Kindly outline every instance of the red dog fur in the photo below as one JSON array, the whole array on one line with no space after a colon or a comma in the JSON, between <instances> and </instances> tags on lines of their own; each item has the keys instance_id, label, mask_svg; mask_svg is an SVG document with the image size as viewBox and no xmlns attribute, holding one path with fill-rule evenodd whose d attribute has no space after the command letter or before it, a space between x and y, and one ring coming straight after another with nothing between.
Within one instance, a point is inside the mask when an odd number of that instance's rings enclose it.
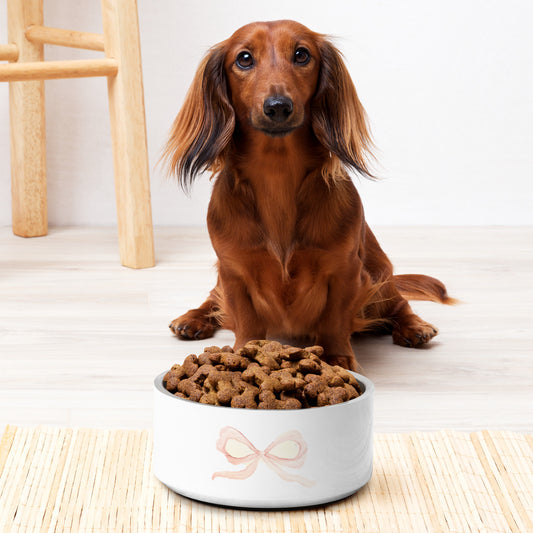
<instances>
[{"instance_id":1,"label":"red dog fur","mask_svg":"<svg viewBox=\"0 0 533 533\"><path fill-rule=\"evenodd\" d=\"M170 327L181 339L210 337L219 326L234 330L237 349L250 340L271 337L305 338L324 347L326 361L352 369L358 366L350 344L351 333L370 329L390 332L395 343L405 346L419 346L434 337L438 330L414 314L406 299L421 299L452 303L442 282L424 275L394 276L392 265L366 223L360 198L348 174L349 168L370 177L367 161L371 144L364 111L341 56L328 39L291 20L246 25L228 39L212 48L201 64L176 120L165 152L170 166L186 189L200 171L212 171L216 176L207 216L208 230L218 258L218 282L205 303L173 321Z\"/></svg>"}]
</instances>

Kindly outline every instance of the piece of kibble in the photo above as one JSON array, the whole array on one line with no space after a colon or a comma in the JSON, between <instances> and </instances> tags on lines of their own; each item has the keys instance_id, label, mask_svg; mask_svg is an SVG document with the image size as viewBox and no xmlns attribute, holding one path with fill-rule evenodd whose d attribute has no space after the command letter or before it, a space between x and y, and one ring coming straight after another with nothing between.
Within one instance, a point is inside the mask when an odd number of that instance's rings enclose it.
<instances>
[{"instance_id":1,"label":"piece of kibble","mask_svg":"<svg viewBox=\"0 0 533 533\"><path fill-rule=\"evenodd\" d=\"M260 349L258 346L250 343L247 343L244 347L237 351L239 354L250 359L253 359Z\"/></svg>"},{"instance_id":2,"label":"piece of kibble","mask_svg":"<svg viewBox=\"0 0 533 533\"><path fill-rule=\"evenodd\" d=\"M214 369L213 365L207 364L206 365L202 365L198 367L196 372L189 378L194 382L201 386Z\"/></svg>"},{"instance_id":3,"label":"piece of kibble","mask_svg":"<svg viewBox=\"0 0 533 533\"><path fill-rule=\"evenodd\" d=\"M325 390L318 395L317 400L317 406L321 406L332 405L342 403L348 399L348 393L345 388L341 387L334 387Z\"/></svg>"},{"instance_id":4,"label":"piece of kibble","mask_svg":"<svg viewBox=\"0 0 533 533\"><path fill-rule=\"evenodd\" d=\"M289 398L286 400L279 400L279 407L277 408L286 409L299 409L303 408L301 403L298 399L294 398Z\"/></svg>"},{"instance_id":5,"label":"piece of kibble","mask_svg":"<svg viewBox=\"0 0 533 533\"><path fill-rule=\"evenodd\" d=\"M336 372L334 370L330 365L323 361L322 360L321 367L321 374L325 379L329 387L339 387L343 386L344 382L343 378Z\"/></svg>"},{"instance_id":6,"label":"piece of kibble","mask_svg":"<svg viewBox=\"0 0 533 533\"><path fill-rule=\"evenodd\" d=\"M257 388L255 393L250 387L240 394L233 397L231 401L231 407L238 408L242 408L253 409L257 408L256 398L257 392Z\"/></svg>"},{"instance_id":7,"label":"piece of kibble","mask_svg":"<svg viewBox=\"0 0 533 533\"><path fill-rule=\"evenodd\" d=\"M175 363L167 373L163 379L164 379L165 382L170 376L176 377L174 378L181 379L185 375L185 371L181 365Z\"/></svg>"},{"instance_id":8,"label":"piece of kibble","mask_svg":"<svg viewBox=\"0 0 533 533\"><path fill-rule=\"evenodd\" d=\"M199 365L198 366L199 361L197 356L193 354L191 354L186 357L182 365L183 369L188 377L192 376L196 371L197 370Z\"/></svg>"},{"instance_id":9,"label":"piece of kibble","mask_svg":"<svg viewBox=\"0 0 533 533\"><path fill-rule=\"evenodd\" d=\"M175 377L175 376L167 374L164 380L166 389L171 392L173 392L177 391L179 383L180 383L180 379Z\"/></svg>"},{"instance_id":10,"label":"piece of kibble","mask_svg":"<svg viewBox=\"0 0 533 533\"><path fill-rule=\"evenodd\" d=\"M220 363L220 359L222 354L217 352L210 352L204 351L203 353L198 356L198 361L200 365L210 364L215 365L219 363Z\"/></svg>"},{"instance_id":11,"label":"piece of kibble","mask_svg":"<svg viewBox=\"0 0 533 533\"><path fill-rule=\"evenodd\" d=\"M269 368L272 370L276 370L280 368L280 362L276 359L274 355L268 352L264 352L255 356L255 360L262 366Z\"/></svg>"},{"instance_id":12,"label":"piece of kibble","mask_svg":"<svg viewBox=\"0 0 533 533\"><path fill-rule=\"evenodd\" d=\"M224 365L228 369L230 370L245 369L250 363L249 359L240 355L230 352L222 353L220 360L220 364Z\"/></svg>"},{"instance_id":13,"label":"piece of kibble","mask_svg":"<svg viewBox=\"0 0 533 533\"><path fill-rule=\"evenodd\" d=\"M304 349L296 347L288 346L284 346L281 354L281 358L290 360L295 361L299 360L305 356Z\"/></svg>"},{"instance_id":14,"label":"piece of kibble","mask_svg":"<svg viewBox=\"0 0 533 533\"><path fill-rule=\"evenodd\" d=\"M318 358L322 357L324 353L324 351L323 347L319 346L312 346L310 347L306 347L305 350L306 351L317 356Z\"/></svg>"},{"instance_id":15,"label":"piece of kibble","mask_svg":"<svg viewBox=\"0 0 533 533\"><path fill-rule=\"evenodd\" d=\"M307 359L303 359L299 361L298 366L298 370L304 374L310 374L308 373L316 374L320 373L321 369L321 365L317 362L309 358Z\"/></svg>"},{"instance_id":16,"label":"piece of kibble","mask_svg":"<svg viewBox=\"0 0 533 533\"><path fill-rule=\"evenodd\" d=\"M246 346L253 346L262 347L266 344L267 344L272 341L262 339L260 340L251 340L246 343Z\"/></svg>"},{"instance_id":17,"label":"piece of kibble","mask_svg":"<svg viewBox=\"0 0 533 533\"><path fill-rule=\"evenodd\" d=\"M296 374L297 370L297 363L289 360L283 360L280 364L280 369L285 369L292 373L294 375Z\"/></svg>"},{"instance_id":18,"label":"piece of kibble","mask_svg":"<svg viewBox=\"0 0 533 533\"><path fill-rule=\"evenodd\" d=\"M219 382L224 381L231 382L232 376L230 372L219 368L220 365L216 365L211 373L207 377L204 382L203 386L208 390L212 390L216 391L218 387Z\"/></svg>"},{"instance_id":19,"label":"piece of kibble","mask_svg":"<svg viewBox=\"0 0 533 533\"><path fill-rule=\"evenodd\" d=\"M351 386L356 390L358 395L362 393L362 390L360 384L354 376L350 372L343 368L339 366L332 367L337 371L340 376L341 376L345 383Z\"/></svg>"},{"instance_id":20,"label":"piece of kibble","mask_svg":"<svg viewBox=\"0 0 533 533\"><path fill-rule=\"evenodd\" d=\"M306 396L310 399L316 399L319 393L320 393L326 389L327 385L323 378L314 374L308 374L305 378L306 384L303 389Z\"/></svg>"},{"instance_id":21,"label":"piece of kibble","mask_svg":"<svg viewBox=\"0 0 533 533\"><path fill-rule=\"evenodd\" d=\"M276 399L276 396L272 390L262 390L259 392L258 399L262 402L268 402L272 401Z\"/></svg>"},{"instance_id":22,"label":"piece of kibble","mask_svg":"<svg viewBox=\"0 0 533 533\"><path fill-rule=\"evenodd\" d=\"M279 370L271 372L269 377L272 382L273 391L278 392L292 390L297 388L297 378L292 375L286 370Z\"/></svg>"},{"instance_id":23,"label":"piece of kibble","mask_svg":"<svg viewBox=\"0 0 533 533\"><path fill-rule=\"evenodd\" d=\"M299 400L292 396L285 396L280 399L275 395L273 391L269 390L264 390L260 392L258 397L259 401L258 408L261 409L299 409L302 407L302 403Z\"/></svg>"},{"instance_id":24,"label":"piece of kibble","mask_svg":"<svg viewBox=\"0 0 533 533\"><path fill-rule=\"evenodd\" d=\"M212 347L208 347L204 348L204 351L207 352L216 353L220 353L221 351L221 349L217 346L210 346Z\"/></svg>"},{"instance_id":25,"label":"piece of kibble","mask_svg":"<svg viewBox=\"0 0 533 533\"><path fill-rule=\"evenodd\" d=\"M199 403L210 405L218 405L218 403L217 394L213 392L207 392L202 395L199 401Z\"/></svg>"},{"instance_id":26,"label":"piece of kibble","mask_svg":"<svg viewBox=\"0 0 533 533\"><path fill-rule=\"evenodd\" d=\"M303 388L305 381L301 378L294 376L286 370L279 370L271 373L268 380L265 380L260 386L260 390L268 389L279 395L283 391L293 391L299 388Z\"/></svg>"},{"instance_id":27,"label":"piece of kibble","mask_svg":"<svg viewBox=\"0 0 533 533\"><path fill-rule=\"evenodd\" d=\"M359 396L360 393L358 392L356 388L351 385L347 383L344 385L344 389L347 391L348 395L348 398L346 399L350 400L355 398Z\"/></svg>"},{"instance_id":28,"label":"piece of kibble","mask_svg":"<svg viewBox=\"0 0 533 533\"><path fill-rule=\"evenodd\" d=\"M254 362L249 364L245 371L243 371L242 375L242 379L247 382L254 383L259 386L265 381L269 379L270 369L267 367L262 367L257 363Z\"/></svg>"},{"instance_id":29,"label":"piece of kibble","mask_svg":"<svg viewBox=\"0 0 533 533\"><path fill-rule=\"evenodd\" d=\"M280 352L283 348L282 344L277 341L271 341L268 341L261 346L262 350L265 352L276 352L274 353Z\"/></svg>"},{"instance_id":30,"label":"piece of kibble","mask_svg":"<svg viewBox=\"0 0 533 533\"><path fill-rule=\"evenodd\" d=\"M194 382L190 379L185 379L180 381L178 385L178 391L184 394L191 399L200 397L202 393L202 390L200 386ZM200 394L198 397L198 392Z\"/></svg>"},{"instance_id":31,"label":"piece of kibble","mask_svg":"<svg viewBox=\"0 0 533 533\"><path fill-rule=\"evenodd\" d=\"M238 395L238 392L231 382L225 381L220 381L218 384L218 389L216 395L218 400L221 405L228 405L231 401L234 396Z\"/></svg>"},{"instance_id":32,"label":"piece of kibble","mask_svg":"<svg viewBox=\"0 0 533 533\"><path fill-rule=\"evenodd\" d=\"M319 346L300 348L282 344L276 341L254 340L235 352L229 345L221 348L216 346L208 347L198 356L192 354L186 357L182 364L173 365L163 378L164 387L177 396L208 405L218 405L249 409L297 409L338 404L358 397L362 392L361 386L352 373L339 366L332 366L320 359L323 349Z\"/></svg>"}]
</instances>

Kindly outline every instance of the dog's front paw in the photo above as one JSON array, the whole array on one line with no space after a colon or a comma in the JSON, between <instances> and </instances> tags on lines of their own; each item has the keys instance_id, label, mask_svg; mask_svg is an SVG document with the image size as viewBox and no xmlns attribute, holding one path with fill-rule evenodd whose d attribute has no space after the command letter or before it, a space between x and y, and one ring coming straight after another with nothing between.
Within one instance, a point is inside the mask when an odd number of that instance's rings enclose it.
<instances>
[{"instance_id":1,"label":"dog's front paw","mask_svg":"<svg viewBox=\"0 0 533 533\"><path fill-rule=\"evenodd\" d=\"M216 328L215 327L210 319L195 312L197 310L192 310L187 313L173 320L169 325L170 330L181 339L188 340L198 340L212 337Z\"/></svg>"},{"instance_id":2,"label":"dog's front paw","mask_svg":"<svg viewBox=\"0 0 533 533\"><path fill-rule=\"evenodd\" d=\"M401 346L410 347L419 347L428 342L438 333L438 329L434 326L424 321L418 316L413 314L403 318L394 328L392 334L393 342Z\"/></svg>"}]
</instances>

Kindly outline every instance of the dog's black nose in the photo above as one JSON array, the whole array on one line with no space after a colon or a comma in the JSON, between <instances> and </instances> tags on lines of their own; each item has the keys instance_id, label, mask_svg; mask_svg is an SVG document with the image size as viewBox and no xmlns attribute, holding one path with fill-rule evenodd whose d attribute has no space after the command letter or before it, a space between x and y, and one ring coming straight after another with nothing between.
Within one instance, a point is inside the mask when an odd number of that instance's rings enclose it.
<instances>
[{"instance_id":1,"label":"dog's black nose","mask_svg":"<svg viewBox=\"0 0 533 533\"><path fill-rule=\"evenodd\" d=\"M290 98L283 96L274 96L266 99L263 106L264 114L270 119L275 122L282 122L286 121L293 111L293 103Z\"/></svg>"}]
</instances>

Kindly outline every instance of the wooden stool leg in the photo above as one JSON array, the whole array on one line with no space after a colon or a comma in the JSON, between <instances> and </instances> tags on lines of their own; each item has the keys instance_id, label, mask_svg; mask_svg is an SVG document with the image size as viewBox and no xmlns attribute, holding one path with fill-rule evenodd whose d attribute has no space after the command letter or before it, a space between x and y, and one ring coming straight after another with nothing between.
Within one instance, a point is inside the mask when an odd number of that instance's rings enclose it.
<instances>
[{"instance_id":1,"label":"wooden stool leg","mask_svg":"<svg viewBox=\"0 0 533 533\"><path fill-rule=\"evenodd\" d=\"M12 204L13 231L16 235L27 237L47 235L46 165L45 137L44 81L25 81L23 82L10 82L10 124L11 146ZM44 57L42 44L32 43L25 38L25 29L32 24L43 25L43 11L42 0L8 0L8 36L10 43L15 43L19 51L18 62L33 61L42 61Z\"/></svg>"},{"instance_id":2,"label":"wooden stool leg","mask_svg":"<svg viewBox=\"0 0 533 533\"><path fill-rule=\"evenodd\" d=\"M121 260L123 265L134 268L142 268L155 266L147 146L138 19L136 0L102 0L102 10L105 48L106 56L118 60L118 75L108 78L108 89L113 151L120 251Z\"/></svg>"}]
</instances>

